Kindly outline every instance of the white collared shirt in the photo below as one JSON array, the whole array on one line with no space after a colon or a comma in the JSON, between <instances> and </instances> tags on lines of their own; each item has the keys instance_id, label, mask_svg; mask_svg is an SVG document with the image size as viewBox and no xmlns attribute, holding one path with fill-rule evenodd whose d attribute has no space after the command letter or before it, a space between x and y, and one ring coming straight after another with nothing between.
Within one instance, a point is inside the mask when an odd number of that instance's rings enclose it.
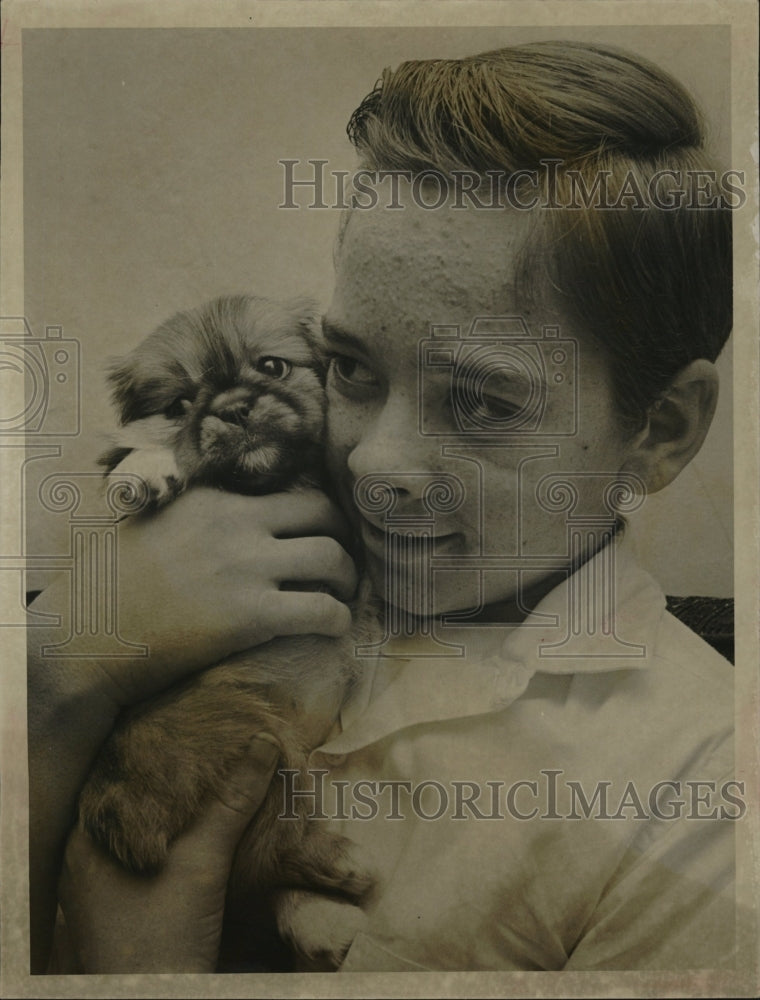
<instances>
[{"instance_id":1,"label":"white collared shirt","mask_svg":"<svg viewBox=\"0 0 760 1000\"><path fill-rule=\"evenodd\" d=\"M425 656L429 650L410 641L370 666L342 715L340 730L310 756L310 767L327 772L312 778L330 829L348 836L373 857L379 881L365 904L367 926L348 951L343 971L458 970L661 969L712 967L729 961L733 946L733 826L742 815L741 790L733 782L733 719L732 666L668 613L661 590L635 563L626 540L619 538L543 599L523 624L513 628L460 629L451 636L464 645L465 656Z\"/></svg>"}]
</instances>

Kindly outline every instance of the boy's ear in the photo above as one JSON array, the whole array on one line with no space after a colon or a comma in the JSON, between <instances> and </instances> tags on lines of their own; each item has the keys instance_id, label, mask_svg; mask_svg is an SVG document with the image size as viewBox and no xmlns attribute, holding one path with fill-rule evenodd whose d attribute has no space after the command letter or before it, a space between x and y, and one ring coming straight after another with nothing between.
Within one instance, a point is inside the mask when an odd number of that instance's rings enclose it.
<instances>
[{"instance_id":1,"label":"boy's ear","mask_svg":"<svg viewBox=\"0 0 760 1000\"><path fill-rule=\"evenodd\" d=\"M700 449L712 421L718 398L718 376L715 366L706 359L698 359L680 371L668 389L649 410L645 427L632 439L629 452L623 466L624 470L635 473L643 480L649 493L657 492L672 482Z\"/></svg>"}]
</instances>

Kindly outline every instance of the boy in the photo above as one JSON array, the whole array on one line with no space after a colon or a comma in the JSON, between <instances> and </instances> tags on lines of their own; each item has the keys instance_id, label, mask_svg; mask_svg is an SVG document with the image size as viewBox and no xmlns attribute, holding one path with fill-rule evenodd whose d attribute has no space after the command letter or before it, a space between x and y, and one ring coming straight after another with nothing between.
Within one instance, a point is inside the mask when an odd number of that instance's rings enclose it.
<instances>
[{"instance_id":1,"label":"boy","mask_svg":"<svg viewBox=\"0 0 760 1000\"><path fill-rule=\"evenodd\" d=\"M702 152L699 122L688 95L662 72L622 52L544 42L463 60L405 64L385 78L354 114L349 130L367 170L397 172L393 200L348 211L337 248L335 292L323 324L328 347L328 456L338 497L362 543L367 573L388 603L388 636L344 710L333 737L312 753L312 781L296 788L373 859L378 883L341 966L345 971L713 968L733 960L733 821L742 811L732 781L732 698L730 667L665 612L661 591L632 561L622 514L635 493L664 488L699 451L717 400L714 362L730 330L730 222L727 200ZM151 646L151 661L118 672L100 662L54 676L32 663L30 727L37 919L45 926L70 804L118 709L223 656L279 633L344 631L356 578L336 509L317 496L245 498L196 491L144 524L125 526L120 615ZM214 967L223 885L236 825L218 816L215 842L207 819L177 849L194 857L213 840L211 894L187 902L193 879L181 863L170 868L168 892L121 879L103 900L104 865L75 837L62 894L88 972ZM176 932L210 919L212 947L179 965L154 945L148 959L109 940L109 911L119 910L121 942L133 943L151 911ZM325 583L334 594L279 591L288 579ZM160 579L162 552L183 560ZM190 620L198 641L177 648ZM315 919L341 920L334 902ZM264 758L252 770L266 778L272 761Z\"/></svg>"}]
</instances>

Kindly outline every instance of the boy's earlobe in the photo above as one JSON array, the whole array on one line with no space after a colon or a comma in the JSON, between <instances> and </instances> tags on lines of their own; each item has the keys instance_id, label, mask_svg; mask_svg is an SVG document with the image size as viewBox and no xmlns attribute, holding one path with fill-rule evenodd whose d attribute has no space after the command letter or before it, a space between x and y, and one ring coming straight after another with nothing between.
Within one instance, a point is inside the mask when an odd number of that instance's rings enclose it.
<instances>
[{"instance_id":1,"label":"boy's earlobe","mask_svg":"<svg viewBox=\"0 0 760 1000\"><path fill-rule=\"evenodd\" d=\"M674 480L700 449L711 424L717 403L719 382L715 365L704 358L691 363L679 372L668 389L649 410L645 427L633 438L623 469L636 474L643 480L649 493L657 492Z\"/></svg>"}]
</instances>

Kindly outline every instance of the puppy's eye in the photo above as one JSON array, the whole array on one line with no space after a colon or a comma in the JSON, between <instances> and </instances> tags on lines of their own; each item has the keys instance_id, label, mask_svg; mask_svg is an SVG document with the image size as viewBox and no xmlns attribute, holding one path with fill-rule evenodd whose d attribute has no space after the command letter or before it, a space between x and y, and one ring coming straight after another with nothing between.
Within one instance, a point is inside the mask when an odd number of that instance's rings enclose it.
<instances>
[{"instance_id":1,"label":"puppy's eye","mask_svg":"<svg viewBox=\"0 0 760 1000\"><path fill-rule=\"evenodd\" d=\"M172 402L164 411L164 415L170 419L178 419L182 418L190 407L190 402L186 398L180 397Z\"/></svg>"},{"instance_id":2,"label":"puppy's eye","mask_svg":"<svg viewBox=\"0 0 760 1000\"><path fill-rule=\"evenodd\" d=\"M257 371L270 377L279 380L286 379L292 370L292 364L285 359L274 356L264 356L259 359L256 365Z\"/></svg>"}]
</instances>

